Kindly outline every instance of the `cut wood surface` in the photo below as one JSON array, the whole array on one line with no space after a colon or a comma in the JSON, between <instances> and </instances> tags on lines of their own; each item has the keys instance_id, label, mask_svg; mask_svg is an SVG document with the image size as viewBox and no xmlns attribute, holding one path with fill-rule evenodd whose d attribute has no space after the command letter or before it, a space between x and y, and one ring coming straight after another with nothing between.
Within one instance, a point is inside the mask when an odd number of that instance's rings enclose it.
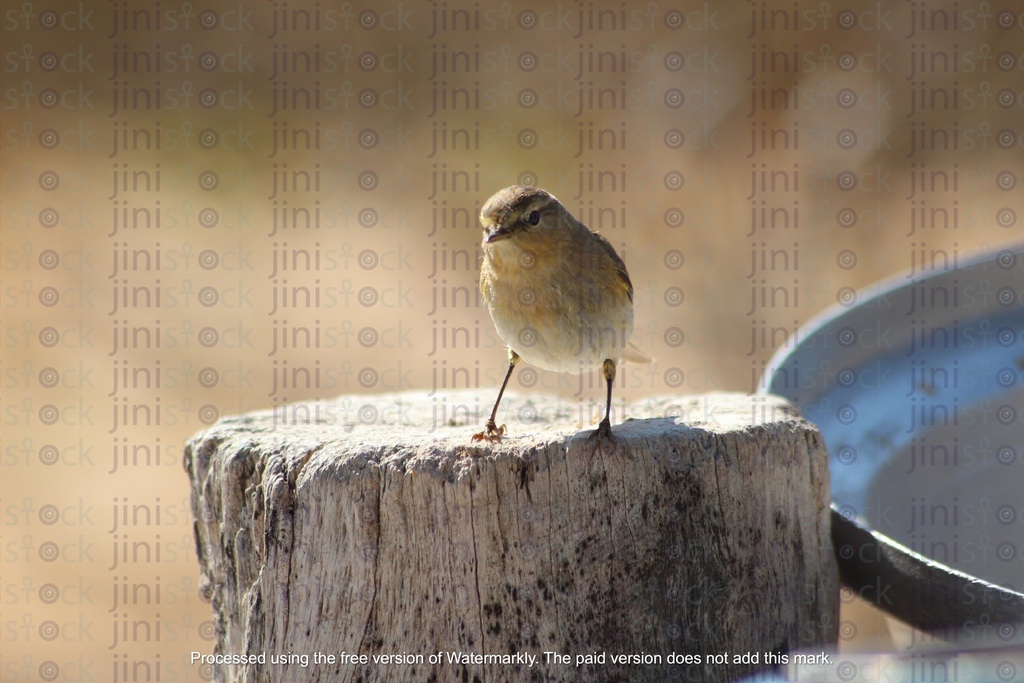
<instances>
[{"instance_id":1,"label":"cut wood surface","mask_svg":"<svg viewBox=\"0 0 1024 683\"><path fill-rule=\"evenodd\" d=\"M263 657L262 662L213 665L211 674L222 681L601 681L730 680L768 666L768 655L835 646L839 595L830 537L827 455L820 433L780 399L731 394L656 397L625 408L626 421L613 426L613 442L587 443L593 426L576 423L577 403L551 397L506 394L500 414L509 428L501 443L472 443L493 398L490 392L453 392L444 396L412 393L349 396L225 419L191 439L186 452L202 581L213 606L217 637L212 654Z\"/></svg>"}]
</instances>

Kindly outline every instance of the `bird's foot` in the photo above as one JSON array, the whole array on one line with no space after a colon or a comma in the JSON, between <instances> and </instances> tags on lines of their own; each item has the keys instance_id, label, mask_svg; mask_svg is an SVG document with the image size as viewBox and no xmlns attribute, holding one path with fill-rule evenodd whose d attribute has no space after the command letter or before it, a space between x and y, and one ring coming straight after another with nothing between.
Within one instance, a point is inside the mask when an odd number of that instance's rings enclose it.
<instances>
[{"instance_id":1,"label":"bird's foot","mask_svg":"<svg viewBox=\"0 0 1024 683\"><path fill-rule=\"evenodd\" d=\"M473 442L479 441L500 442L506 430L506 425L497 426L493 419L490 419L486 422L484 431L475 434L471 437Z\"/></svg>"},{"instance_id":2,"label":"bird's foot","mask_svg":"<svg viewBox=\"0 0 1024 683\"><path fill-rule=\"evenodd\" d=\"M605 417L591 435L587 438L587 445L593 447L591 454L592 456L596 454L600 447L601 443L605 441L610 442L614 441L616 437L613 435L609 418Z\"/></svg>"}]
</instances>

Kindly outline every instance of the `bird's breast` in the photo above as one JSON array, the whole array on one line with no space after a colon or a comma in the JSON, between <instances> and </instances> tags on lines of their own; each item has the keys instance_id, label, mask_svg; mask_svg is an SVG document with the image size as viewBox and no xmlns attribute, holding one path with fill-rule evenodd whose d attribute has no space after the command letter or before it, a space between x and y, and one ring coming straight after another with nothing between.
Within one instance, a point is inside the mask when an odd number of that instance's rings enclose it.
<instances>
[{"instance_id":1,"label":"bird's breast","mask_svg":"<svg viewBox=\"0 0 1024 683\"><path fill-rule=\"evenodd\" d=\"M498 333L509 347L529 363L544 369L563 372L577 371L600 365L606 358L617 360L632 333L633 319L632 303L625 291L613 279L594 272L582 274L570 267L553 266L547 259L525 257L520 258L516 267L509 267L507 258L485 260L481 273L481 290Z\"/></svg>"}]
</instances>

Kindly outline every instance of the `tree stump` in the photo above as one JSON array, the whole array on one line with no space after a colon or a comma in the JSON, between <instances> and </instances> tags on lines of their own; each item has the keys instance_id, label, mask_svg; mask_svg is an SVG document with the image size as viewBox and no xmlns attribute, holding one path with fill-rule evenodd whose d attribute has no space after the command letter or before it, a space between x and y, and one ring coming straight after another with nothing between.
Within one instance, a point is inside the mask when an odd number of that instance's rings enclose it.
<instances>
[{"instance_id":1,"label":"tree stump","mask_svg":"<svg viewBox=\"0 0 1024 683\"><path fill-rule=\"evenodd\" d=\"M494 392L454 392L442 398L411 392L294 405L223 420L192 438L185 451L203 585L215 612L217 659L194 664L220 681L603 681L730 680L771 666L770 656L806 648L835 647L838 621L838 587L830 537L827 453L820 434L781 399L729 394L665 397L630 406L611 442L587 443L594 425L579 426L571 417L578 405L549 397L506 395L500 413L511 427L498 445L469 441L481 429Z\"/></svg>"}]
</instances>

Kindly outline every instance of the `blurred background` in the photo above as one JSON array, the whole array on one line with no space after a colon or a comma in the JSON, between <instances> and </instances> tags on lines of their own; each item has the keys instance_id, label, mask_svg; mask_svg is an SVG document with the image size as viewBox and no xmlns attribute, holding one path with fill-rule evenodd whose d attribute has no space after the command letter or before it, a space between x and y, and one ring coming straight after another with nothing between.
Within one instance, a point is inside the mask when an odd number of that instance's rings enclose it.
<instances>
[{"instance_id":1,"label":"blurred background","mask_svg":"<svg viewBox=\"0 0 1024 683\"><path fill-rule=\"evenodd\" d=\"M211 609L200 597L182 452L184 441L220 416L347 394L412 390L437 395L466 387L497 391L506 356L478 295L479 208L492 193L510 184L539 184L612 242L629 268L635 288L635 344L658 361L652 366L626 366L617 379L616 408L654 394L756 390L767 360L804 322L830 307L856 305L858 288L895 273L952 269L971 254L1018 240L1024 18L1017 3L889 2L410 3L155 3L4 2L0 7L0 241L0 677L4 680L193 680L210 674L189 664L188 652L212 650ZM520 368L510 389L557 394L580 405L581 424L600 414L602 382ZM893 648L881 618L845 594L840 646L847 651ZM486 398L466 432L478 430L491 406Z\"/></svg>"}]
</instances>

